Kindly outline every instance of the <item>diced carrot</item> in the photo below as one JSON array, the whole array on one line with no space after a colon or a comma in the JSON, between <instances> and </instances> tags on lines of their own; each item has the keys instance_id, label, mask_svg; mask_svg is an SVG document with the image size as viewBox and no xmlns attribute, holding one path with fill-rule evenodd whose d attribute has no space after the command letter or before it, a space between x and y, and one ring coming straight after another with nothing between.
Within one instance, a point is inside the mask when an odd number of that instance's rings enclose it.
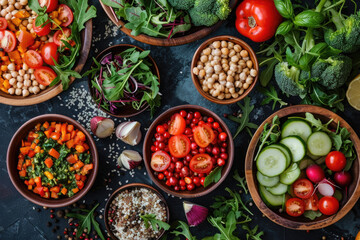
<instances>
[{"instance_id":1,"label":"diced carrot","mask_svg":"<svg viewBox=\"0 0 360 240\"><path fill-rule=\"evenodd\" d=\"M27 185L29 185L29 181L27 180L26 180L23 182Z\"/></svg>"},{"instance_id":2,"label":"diced carrot","mask_svg":"<svg viewBox=\"0 0 360 240\"><path fill-rule=\"evenodd\" d=\"M85 182L87 178L85 175L81 175L81 181Z\"/></svg>"},{"instance_id":3,"label":"diced carrot","mask_svg":"<svg viewBox=\"0 0 360 240\"><path fill-rule=\"evenodd\" d=\"M74 192L72 193L76 193L79 192L79 188L75 188L71 190Z\"/></svg>"},{"instance_id":4,"label":"diced carrot","mask_svg":"<svg viewBox=\"0 0 360 240\"><path fill-rule=\"evenodd\" d=\"M77 162L73 165L73 166L75 170L77 170L83 167L84 165L84 163L80 161L79 161Z\"/></svg>"},{"instance_id":5,"label":"diced carrot","mask_svg":"<svg viewBox=\"0 0 360 240\"><path fill-rule=\"evenodd\" d=\"M14 16L17 18L26 18L30 17L30 13L28 11L24 10L21 10L17 12Z\"/></svg>"},{"instance_id":6,"label":"diced carrot","mask_svg":"<svg viewBox=\"0 0 360 240\"><path fill-rule=\"evenodd\" d=\"M75 140L71 139L70 140L66 142L66 146L70 149L71 148L74 146L74 141Z\"/></svg>"},{"instance_id":7,"label":"diced carrot","mask_svg":"<svg viewBox=\"0 0 360 240\"><path fill-rule=\"evenodd\" d=\"M25 141L24 144L25 147L30 147L31 146L31 142L27 141Z\"/></svg>"},{"instance_id":8,"label":"diced carrot","mask_svg":"<svg viewBox=\"0 0 360 240\"><path fill-rule=\"evenodd\" d=\"M55 192L51 192L51 198L57 199L59 197L57 193Z\"/></svg>"},{"instance_id":9,"label":"diced carrot","mask_svg":"<svg viewBox=\"0 0 360 240\"><path fill-rule=\"evenodd\" d=\"M35 153L39 153L41 149L40 146L36 146L34 150Z\"/></svg>"},{"instance_id":10,"label":"diced carrot","mask_svg":"<svg viewBox=\"0 0 360 240\"><path fill-rule=\"evenodd\" d=\"M24 169L20 171L19 172L20 177L26 177L26 170Z\"/></svg>"},{"instance_id":11,"label":"diced carrot","mask_svg":"<svg viewBox=\"0 0 360 240\"><path fill-rule=\"evenodd\" d=\"M51 124L51 128L52 126L55 130L56 122L51 122L50 126Z\"/></svg>"},{"instance_id":12,"label":"diced carrot","mask_svg":"<svg viewBox=\"0 0 360 240\"><path fill-rule=\"evenodd\" d=\"M52 138L54 140L59 140L60 136L60 133L58 132L53 132L50 134L50 138Z\"/></svg>"},{"instance_id":13,"label":"diced carrot","mask_svg":"<svg viewBox=\"0 0 360 240\"><path fill-rule=\"evenodd\" d=\"M35 126L35 130L39 131L41 126L41 124L39 123Z\"/></svg>"},{"instance_id":14,"label":"diced carrot","mask_svg":"<svg viewBox=\"0 0 360 240\"><path fill-rule=\"evenodd\" d=\"M82 142L84 142L86 140L86 136L85 135L82 131L78 131L76 134L74 141L76 145L77 144L81 141Z\"/></svg>"},{"instance_id":15,"label":"diced carrot","mask_svg":"<svg viewBox=\"0 0 360 240\"><path fill-rule=\"evenodd\" d=\"M54 178L53 174L48 171L45 171L44 174L49 180L52 180Z\"/></svg>"},{"instance_id":16,"label":"diced carrot","mask_svg":"<svg viewBox=\"0 0 360 240\"><path fill-rule=\"evenodd\" d=\"M60 139L56 142L61 145L63 144L63 141Z\"/></svg>"},{"instance_id":17,"label":"diced carrot","mask_svg":"<svg viewBox=\"0 0 360 240\"><path fill-rule=\"evenodd\" d=\"M36 143L32 143L30 147L32 147L30 148L34 150L36 146Z\"/></svg>"},{"instance_id":18,"label":"diced carrot","mask_svg":"<svg viewBox=\"0 0 360 240\"><path fill-rule=\"evenodd\" d=\"M45 133L43 134L45 134L47 138L50 138L50 136L52 132L53 131L47 130L43 132Z\"/></svg>"},{"instance_id":19,"label":"diced carrot","mask_svg":"<svg viewBox=\"0 0 360 240\"><path fill-rule=\"evenodd\" d=\"M49 150L49 155L57 159L58 159L60 155L58 151L57 151L53 148Z\"/></svg>"},{"instance_id":20,"label":"diced carrot","mask_svg":"<svg viewBox=\"0 0 360 240\"><path fill-rule=\"evenodd\" d=\"M84 143L82 144L85 149L85 150L89 150L89 145L86 143Z\"/></svg>"},{"instance_id":21,"label":"diced carrot","mask_svg":"<svg viewBox=\"0 0 360 240\"><path fill-rule=\"evenodd\" d=\"M34 50L38 49L40 47L41 43L40 41L35 41L35 42L31 47L30 45L29 49Z\"/></svg>"},{"instance_id":22,"label":"diced carrot","mask_svg":"<svg viewBox=\"0 0 360 240\"><path fill-rule=\"evenodd\" d=\"M51 168L53 164L53 160L51 158L47 158L47 160L46 158L44 162L45 164L48 168Z\"/></svg>"},{"instance_id":23,"label":"diced carrot","mask_svg":"<svg viewBox=\"0 0 360 240\"><path fill-rule=\"evenodd\" d=\"M46 130L49 126L49 123L46 121L43 125L43 126Z\"/></svg>"},{"instance_id":24,"label":"diced carrot","mask_svg":"<svg viewBox=\"0 0 360 240\"><path fill-rule=\"evenodd\" d=\"M77 181L81 180L81 176L79 174L75 174L75 178Z\"/></svg>"},{"instance_id":25,"label":"diced carrot","mask_svg":"<svg viewBox=\"0 0 360 240\"><path fill-rule=\"evenodd\" d=\"M25 155L27 155L29 153L30 149L30 147L21 147L20 150L21 153Z\"/></svg>"},{"instance_id":26,"label":"diced carrot","mask_svg":"<svg viewBox=\"0 0 360 240\"><path fill-rule=\"evenodd\" d=\"M37 145L40 141L39 139L35 139L34 141Z\"/></svg>"},{"instance_id":27,"label":"diced carrot","mask_svg":"<svg viewBox=\"0 0 360 240\"><path fill-rule=\"evenodd\" d=\"M60 124L56 124L55 127L55 132L60 132L61 130L61 124L59 123Z\"/></svg>"},{"instance_id":28,"label":"diced carrot","mask_svg":"<svg viewBox=\"0 0 360 240\"><path fill-rule=\"evenodd\" d=\"M81 153L85 152L85 148L81 145L79 145L79 144L75 146L76 151L80 153Z\"/></svg>"},{"instance_id":29,"label":"diced carrot","mask_svg":"<svg viewBox=\"0 0 360 240\"><path fill-rule=\"evenodd\" d=\"M67 161L71 164L73 164L77 162L77 160L74 155L70 155L67 157Z\"/></svg>"},{"instance_id":30,"label":"diced carrot","mask_svg":"<svg viewBox=\"0 0 360 240\"><path fill-rule=\"evenodd\" d=\"M69 138L74 139L75 138L77 131L75 130L74 129L71 133L71 137Z\"/></svg>"},{"instance_id":31,"label":"diced carrot","mask_svg":"<svg viewBox=\"0 0 360 240\"><path fill-rule=\"evenodd\" d=\"M26 167L31 166L31 162L30 159L26 159L25 161L25 165Z\"/></svg>"},{"instance_id":32,"label":"diced carrot","mask_svg":"<svg viewBox=\"0 0 360 240\"><path fill-rule=\"evenodd\" d=\"M36 153L34 153L36 152L30 149L29 154L28 152L28 156L31 158L34 157Z\"/></svg>"},{"instance_id":33,"label":"diced carrot","mask_svg":"<svg viewBox=\"0 0 360 240\"><path fill-rule=\"evenodd\" d=\"M64 196L65 194L66 196L67 190L66 188L62 188L61 192Z\"/></svg>"},{"instance_id":34,"label":"diced carrot","mask_svg":"<svg viewBox=\"0 0 360 240\"><path fill-rule=\"evenodd\" d=\"M61 126L61 137L64 138L67 132L67 123L63 123Z\"/></svg>"},{"instance_id":35,"label":"diced carrot","mask_svg":"<svg viewBox=\"0 0 360 240\"><path fill-rule=\"evenodd\" d=\"M33 186L32 185L28 185L28 190L32 190Z\"/></svg>"},{"instance_id":36,"label":"diced carrot","mask_svg":"<svg viewBox=\"0 0 360 240\"><path fill-rule=\"evenodd\" d=\"M59 193L60 191L60 187L58 186L54 186L56 187L53 187L49 190L52 192Z\"/></svg>"},{"instance_id":37,"label":"diced carrot","mask_svg":"<svg viewBox=\"0 0 360 240\"><path fill-rule=\"evenodd\" d=\"M70 140L70 133L66 133L63 137L62 135L62 141L65 142Z\"/></svg>"},{"instance_id":38,"label":"diced carrot","mask_svg":"<svg viewBox=\"0 0 360 240\"><path fill-rule=\"evenodd\" d=\"M45 198L49 198L50 197L50 193L47 191L46 193L45 191L43 197Z\"/></svg>"},{"instance_id":39,"label":"diced carrot","mask_svg":"<svg viewBox=\"0 0 360 240\"><path fill-rule=\"evenodd\" d=\"M69 170L70 171L74 171L76 169L74 167L70 167Z\"/></svg>"},{"instance_id":40,"label":"diced carrot","mask_svg":"<svg viewBox=\"0 0 360 240\"><path fill-rule=\"evenodd\" d=\"M70 133L74 130L74 126L72 125L67 125L67 132Z\"/></svg>"},{"instance_id":41,"label":"diced carrot","mask_svg":"<svg viewBox=\"0 0 360 240\"><path fill-rule=\"evenodd\" d=\"M34 179L32 178L29 179L29 184L32 185L36 184L35 183Z\"/></svg>"},{"instance_id":42,"label":"diced carrot","mask_svg":"<svg viewBox=\"0 0 360 240\"><path fill-rule=\"evenodd\" d=\"M81 190L84 186L84 182L80 181L76 181L76 183L79 189Z\"/></svg>"},{"instance_id":43,"label":"diced carrot","mask_svg":"<svg viewBox=\"0 0 360 240\"><path fill-rule=\"evenodd\" d=\"M41 186L42 184L40 175L38 178L37 176L34 180L37 186Z\"/></svg>"},{"instance_id":44,"label":"diced carrot","mask_svg":"<svg viewBox=\"0 0 360 240\"><path fill-rule=\"evenodd\" d=\"M93 164L91 163L92 164L88 164L84 165L81 171L81 173L82 175L86 175L87 174L89 170L93 169Z\"/></svg>"},{"instance_id":45,"label":"diced carrot","mask_svg":"<svg viewBox=\"0 0 360 240\"><path fill-rule=\"evenodd\" d=\"M17 170L21 170L22 168L23 162L24 164L24 159L22 158L20 158L18 162L17 169Z\"/></svg>"}]
</instances>

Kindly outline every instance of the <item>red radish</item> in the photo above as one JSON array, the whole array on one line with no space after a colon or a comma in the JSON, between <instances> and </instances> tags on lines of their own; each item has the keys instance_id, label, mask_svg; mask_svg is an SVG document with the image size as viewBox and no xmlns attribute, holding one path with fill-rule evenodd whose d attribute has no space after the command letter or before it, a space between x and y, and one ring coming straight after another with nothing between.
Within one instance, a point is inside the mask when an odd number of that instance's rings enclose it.
<instances>
[{"instance_id":1,"label":"red radish","mask_svg":"<svg viewBox=\"0 0 360 240\"><path fill-rule=\"evenodd\" d=\"M203 222L207 217L208 213L208 209L205 207L189 202L184 201L183 204L184 210L186 217L187 220L189 224L189 226L196 226Z\"/></svg>"},{"instance_id":2,"label":"red radish","mask_svg":"<svg viewBox=\"0 0 360 240\"><path fill-rule=\"evenodd\" d=\"M315 164L311 165L306 169L306 174L309 179L310 180L315 183L319 183L321 181L325 178L325 174L323 169L319 166Z\"/></svg>"},{"instance_id":3,"label":"red radish","mask_svg":"<svg viewBox=\"0 0 360 240\"><path fill-rule=\"evenodd\" d=\"M334 176L334 179L337 184L343 187L344 187L348 186L351 182L352 181L352 177L350 173L345 171L341 171L343 172L336 172Z\"/></svg>"},{"instance_id":4,"label":"red radish","mask_svg":"<svg viewBox=\"0 0 360 240\"><path fill-rule=\"evenodd\" d=\"M108 118L97 116L95 117L93 117L90 122L91 127L91 131L98 137L101 138L105 138L110 136L114 131L115 125L114 121Z\"/></svg>"},{"instance_id":5,"label":"red radish","mask_svg":"<svg viewBox=\"0 0 360 240\"><path fill-rule=\"evenodd\" d=\"M335 188L334 184L329 181L330 180L325 179L319 183L317 187L318 190L321 195L326 196L333 196L335 192Z\"/></svg>"}]
</instances>

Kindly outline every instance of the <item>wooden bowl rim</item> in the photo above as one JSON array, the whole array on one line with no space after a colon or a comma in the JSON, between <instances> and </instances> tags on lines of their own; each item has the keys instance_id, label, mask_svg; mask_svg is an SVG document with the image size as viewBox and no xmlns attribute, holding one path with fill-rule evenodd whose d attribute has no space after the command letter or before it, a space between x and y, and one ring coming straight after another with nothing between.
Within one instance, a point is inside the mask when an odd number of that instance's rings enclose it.
<instances>
[{"instance_id":1,"label":"wooden bowl rim","mask_svg":"<svg viewBox=\"0 0 360 240\"><path fill-rule=\"evenodd\" d=\"M208 194L217 188L226 178L230 172L233 164L234 156L234 144L231 132L223 120L216 114L210 110L200 106L196 105L189 105L182 105L176 106L166 110L155 119L152 123L148 129L144 139L143 150L143 157L146 169L148 174L153 182L162 190L167 193L177 197L186 198L194 198L203 196ZM202 191L195 193L191 191L175 191L169 188L155 177L151 168L150 163L151 156L150 149L151 141L152 137L151 132L155 129L158 124L163 123L164 119L168 118L171 114L181 110L187 110L198 111L204 113L208 116L212 117L219 123L223 130L227 133L228 137L228 159L225 166L222 170L222 177L217 183L213 183L206 188L202 187Z\"/></svg>"},{"instance_id":2,"label":"wooden bowl rim","mask_svg":"<svg viewBox=\"0 0 360 240\"><path fill-rule=\"evenodd\" d=\"M244 41L240 39L233 36L227 35L221 35L209 39L203 42L197 49L193 56L190 69L192 81L197 90L203 97L212 102L219 104L232 104L242 100L252 91L256 84L258 80L259 74L259 65L257 57L255 51L251 47L251 46ZM245 92L237 98L225 99L221 100L212 96L208 93L204 92L197 77L192 70L196 65L200 57L201 51L211 44L212 42L217 41L222 41L222 40L234 42L235 44L239 44L241 47L249 52L250 59L251 59L254 65L254 69L256 69L258 73L253 82Z\"/></svg>"},{"instance_id":3,"label":"wooden bowl rim","mask_svg":"<svg viewBox=\"0 0 360 240\"><path fill-rule=\"evenodd\" d=\"M106 203L104 210L104 221L106 229L110 236L113 240L118 240L118 238L113 234L107 221L108 217L108 210L112 201L116 195L120 193L120 192L130 188L146 188L152 191L164 202L166 211L167 221L165 222L169 223L170 221L170 213L168 205L165 199L161 193L158 190L151 186L143 183L130 183L120 187L111 194L111 195ZM161 238L165 232L163 229L162 232L157 239Z\"/></svg>"},{"instance_id":4,"label":"wooden bowl rim","mask_svg":"<svg viewBox=\"0 0 360 240\"><path fill-rule=\"evenodd\" d=\"M255 183L255 179L253 173L254 167L253 169L254 163L253 158L257 149L258 142L264 126L266 123L270 123L275 116L278 115L280 119L295 114L299 114L308 112L322 116L330 119L332 118L336 122L340 122L340 126L346 128L351 133L350 137L353 142L357 156L356 160L360 166L360 140L353 128L341 117L335 113L327 109L318 106L306 105L294 105L279 110L268 117L259 127L251 140L246 154L245 165L245 174L248 187L253 200L259 210L273 222L284 227L296 230L313 230L323 228L335 223L345 216L354 206L360 195L360 177L358 177L354 191L345 204L337 213L320 220L308 222L299 222L284 218L273 211L263 202L258 190L258 188Z\"/></svg>"},{"instance_id":5,"label":"wooden bowl rim","mask_svg":"<svg viewBox=\"0 0 360 240\"><path fill-rule=\"evenodd\" d=\"M8 105L17 106L27 106L36 104L44 102L58 95L63 91L62 87L61 82L51 87L41 91L39 94L33 94L27 97L11 95L4 93L0 92L0 103ZM77 63L74 69L76 72L80 73L84 67L86 63L89 53L89 49L91 48L92 36L92 18L86 22L85 27L81 34L83 43L78 56ZM70 77L70 81L69 86L73 83L75 79L74 77Z\"/></svg>"},{"instance_id":6,"label":"wooden bowl rim","mask_svg":"<svg viewBox=\"0 0 360 240\"><path fill-rule=\"evenodd\" d=\"M141 51L141 52L145 51L145 50L135 45L131 44L118 44L109 47L105 49L97 55L95 59L99 62L101 56L107 53L108 52L115 52L114 49L120 48L124 48L128 49L131 48L135 48ZM133 109L133 113L129 114L119 114L117 115L110 112L106 110L101 107L99 107L100 110L114 117L121 118L126 118L135 116L142 113L143 112L149 108L149 104L145 103L144 103L142 107L138 110ZM160 73L157 64L150 54L147 57L150 61L153 66L151 68L153 73L157 76L160 85ZM90 76L88 76L88 85L90 94L94 103L96 104L95 99L92 93L92 89ZM92 61L91 67L95 66L94 65L94 61Z\"/></svg>"},{"instance_id":7,"label":"wooden bowl rim","mask_svg":"<svg viewBox=\"0 0 360 240\"><path fill-rule=\"evenodd\" d=\"M15 133L10 141L7 152L7 158L6 162L7 166L7 170L11 181L14 186L19 193L28 200L38 205L43 206L55 208L68 206L76 202L82 198L90 190L94 183L98 172L99 163L97 150L96 145L92 137L80 123L73 119L64 115L56 114L43 114L30 119L23 124L19 128ZM23 135L24 131L28 132L28 128L32 129L37 123L46 121L50 118L57 119L53 121L66 122L73 124L76 128L80 130L86 135L92 157L92 161L94 165L94 167L87 180L83 189L73 196L68 198L56 199L50 199L42 198L26 188L26 185L20 180L18 175L14 175L11 168L12 167L10 161L15 161L18 159L11 159L11 151L19 147L22 139L19 140L20 142L15 141L17 137Z\"/></svg>"},{"instance_id":8,"label":"wooden bowl rim","mask_svg":"<svg viewBox=\"0 0 360 240\"><path fill-rule=\"evenodd\" d=\"M148 36L144 34L139 34L141 35L135 36L131 35L131 30L125 27L125 22L115 17L112 13L109 6L103 4L101 0L99 0L102 7L107 15L114 24L119 27L121 31L130 37L140 42L151 45L158 46L177 46L187 44L193 42L202 38L208 35L216 30L221 26L224 21L220 21L214 25L210 27L204 27L195 32L179 37L169 39L163 38L159 38ZM230 0L230 9L234 9L237 4L238 0Z\"/></svg>"}]
</instances>

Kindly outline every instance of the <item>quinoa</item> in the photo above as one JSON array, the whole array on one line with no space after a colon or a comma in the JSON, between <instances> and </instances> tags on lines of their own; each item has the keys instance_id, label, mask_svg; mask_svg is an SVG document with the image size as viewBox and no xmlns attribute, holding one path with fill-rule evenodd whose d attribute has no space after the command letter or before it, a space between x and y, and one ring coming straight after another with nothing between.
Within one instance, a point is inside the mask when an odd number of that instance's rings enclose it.
<instances>
[{"instance_id":1,"label":"quinoa","mask_svg":"<svg viewBox=\"0 0 360 240\"><path fill-rule=\"evenodd\" d=\"M146 228L144 222L139 215L155 214L157 219L166 222L167 220L167 212L164 201L152 190L144 187L137 187L135 188L127 189L119 193L112 201L108 212L109 216L107 220L110 226L112 232L119 240L154 240L158 238L162 232L162 230L156 231L151 228L153 227Z\"/></svg>"}]
</instances>

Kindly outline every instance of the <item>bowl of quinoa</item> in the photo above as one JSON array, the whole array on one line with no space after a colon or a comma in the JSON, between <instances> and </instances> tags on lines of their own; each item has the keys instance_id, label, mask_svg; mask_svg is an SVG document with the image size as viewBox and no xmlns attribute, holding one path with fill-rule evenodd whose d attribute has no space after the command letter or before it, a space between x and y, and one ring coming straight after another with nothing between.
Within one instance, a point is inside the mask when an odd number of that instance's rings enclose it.
<instances>
[{"instance_id":1,"label":"bowl of quinoa","mask_svg":"<svg viewBox=\"0 0 360 240\"><path fill-rule=\"evenodd\" d=\"M162 195L154 188L148 185L140 183L131 183L123 186L116 190L110 197L105 207L105 224L107 231L112 239L117 240L141 240L146 239L153 240L160 239L165 232L162 228L157 231L152 229L151 224L147 229L144 222L141 217L142 215L155 214L157 220L169 223L169 210L166 202Z\"/></svg>"}]
</instances>

